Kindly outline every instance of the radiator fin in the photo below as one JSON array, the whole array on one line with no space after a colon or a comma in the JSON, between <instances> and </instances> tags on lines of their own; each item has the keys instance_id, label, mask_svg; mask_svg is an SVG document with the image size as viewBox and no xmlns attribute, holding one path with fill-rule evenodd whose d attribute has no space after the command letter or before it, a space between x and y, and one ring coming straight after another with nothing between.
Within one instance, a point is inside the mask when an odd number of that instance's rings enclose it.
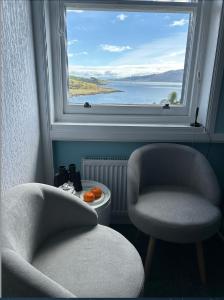
<instances>
[{"instance_id":1,"label":"radiator fin","mask_svg":"<svg viewBox=\"0 0 224 300\"><path fill-rule=\"evenodd\" d=\"M107 158L98 158L97 159L91 158L86 158L82 159L82 178L86 180L93 180L98 181L106 185L110 189L111 193L111 203L112 215L118 215L122 216L127 214L126 187L127 189L127 159L117 159Z\"/></svg>"}]
</instances>

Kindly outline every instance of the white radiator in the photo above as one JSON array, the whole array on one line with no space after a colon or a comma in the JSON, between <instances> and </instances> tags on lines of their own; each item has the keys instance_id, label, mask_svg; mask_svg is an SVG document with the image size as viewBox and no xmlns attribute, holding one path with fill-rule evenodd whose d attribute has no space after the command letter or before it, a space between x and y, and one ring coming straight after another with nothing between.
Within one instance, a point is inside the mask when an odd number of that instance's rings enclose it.
<instances>
[{"instance_id":1,"label":"white radiator","mask_svg":"<svg viewBox=\"0 0 224 300\"><path fill-rule=\"evenodd\" d=\"M126 183L127 177L127 159L99 158L83 158L82 161L82 178L86 180L95 180L100 182L106 185L110 189L111 193L111 204L112 222L117 222L122 223L127 221L127 204L126 195L127 181Z\"/></svg>"}]
</instances>

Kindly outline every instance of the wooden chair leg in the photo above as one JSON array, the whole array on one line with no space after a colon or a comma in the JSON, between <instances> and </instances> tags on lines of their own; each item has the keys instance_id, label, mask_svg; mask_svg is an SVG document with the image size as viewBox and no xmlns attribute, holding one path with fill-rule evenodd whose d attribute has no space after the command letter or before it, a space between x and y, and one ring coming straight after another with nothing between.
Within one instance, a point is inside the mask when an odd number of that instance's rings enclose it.
<instances>
[{"instance_id":1,"label":"wooden chair leg","mask_svg":"<svg viewBox=\"0 0 224 300\"><path fill-rule=\"evenodd\" d=\"M204 255L202 242L197 242L196 245L197 255L199 271L202 284L206 284L206 273L205 266Z\"/></svg>"},{"instance_id":2,"label":"wooden chair leg","mask_svg":"<svg viewBox=\"0 0 224 300\"><path fill-rule=\"evenodd\" d=\"M152 237L150 237L147 251L145 262L145 276L148 277L149 277L151 267L152 259L155 247L156 241L157 240Z\"/></svg>"}]
</instances>

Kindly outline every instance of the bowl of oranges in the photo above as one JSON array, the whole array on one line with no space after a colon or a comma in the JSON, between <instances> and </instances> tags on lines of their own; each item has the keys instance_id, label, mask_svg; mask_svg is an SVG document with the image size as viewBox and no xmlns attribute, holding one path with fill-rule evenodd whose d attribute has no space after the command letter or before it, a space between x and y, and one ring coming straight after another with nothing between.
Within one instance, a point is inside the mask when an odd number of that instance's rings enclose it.
<instances>
[{"instance_id":1,"label":"bowl of oranges","mask_svg":"<svg viewBox=\"0 0 224 300\"><path fill-rule=\"evenodd\" d=\"M84 201L88 203L92 203L94 202L95 204L102 201L104 197L104 193L101 187L97 186L93 186L86 189L81 193L80 198Z\"/></svg>"}]
</instances>

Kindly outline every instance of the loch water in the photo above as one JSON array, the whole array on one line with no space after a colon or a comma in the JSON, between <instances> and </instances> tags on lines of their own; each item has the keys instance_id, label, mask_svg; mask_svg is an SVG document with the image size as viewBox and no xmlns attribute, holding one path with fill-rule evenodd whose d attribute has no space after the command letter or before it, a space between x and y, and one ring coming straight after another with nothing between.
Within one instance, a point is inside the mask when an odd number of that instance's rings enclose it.
<instances>
[{"instance_id":1,"label":"loch water","mask_svg":"<svg viewBox=\"0 0 224 300\"><path fill-rule=\"evenodd\" d=\"M69 98L68 100L70 104L83 104L88 101L91 104L139 104L160 104L162 100L167 99L170 93L175 91L177 94L177 99L180 99L181 95L182 87L182 83L177 82L148 82L126 81L110 81L103 87L109 87L114 89L119 90L119 92L107 93L93 95L77 96Z\"/></svg>"}]
</instances>

